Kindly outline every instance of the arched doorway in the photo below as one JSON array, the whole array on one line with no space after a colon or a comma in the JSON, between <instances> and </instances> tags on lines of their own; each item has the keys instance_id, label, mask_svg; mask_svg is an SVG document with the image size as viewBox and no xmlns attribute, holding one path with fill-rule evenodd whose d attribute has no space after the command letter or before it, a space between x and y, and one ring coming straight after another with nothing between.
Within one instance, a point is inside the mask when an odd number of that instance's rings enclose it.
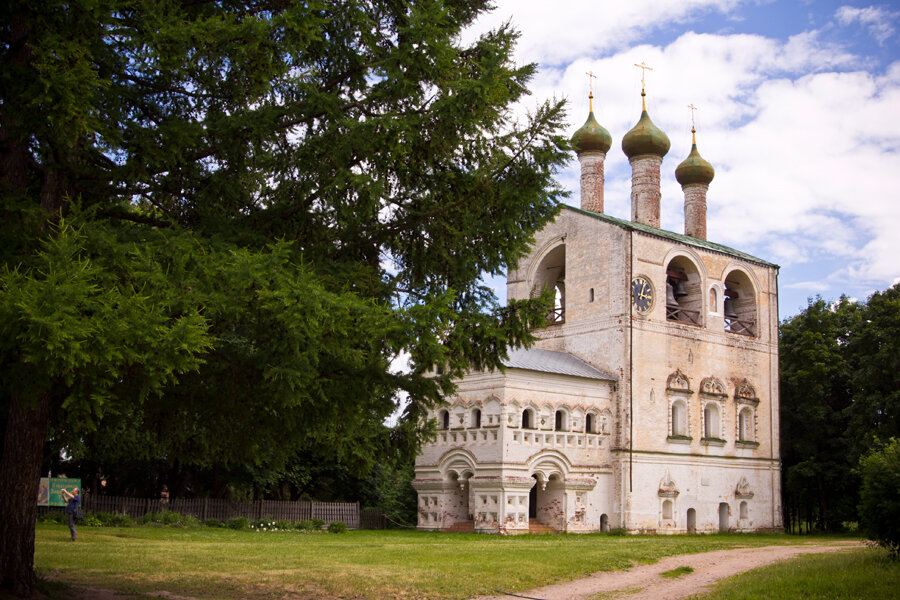
<instances>
[{"instance_id":1,"label":"arched doorway","mask_svg":"<svg viewBox=\"0 0 900 600\"><path fill-rule=\"evenodd\" d=\"M690 533L696 533L696 510L693 508L689 508L687 511L687 531Z\"/></svg>"},{"instance_id":2,"label":"arched doorway","mask_svg":"<svg viewBox=\"0 0 900 600\"><path fill-rule=\"evenodd\" d=\"M727 532L729 529L729 505L726 503L720 503L719 508L719 532Z\"/></svg>"},{"instance_id":3,"label":"arched doorway","mask_svg":"<svg viewBox=\"0 0 900 600\"><path fill-rule=\"evenodd\" d=\"M600 528L602 532L609 532L609 522L608 515L604 513L601 515L600 522Z\"/></svg>"},{"instance_id":4,"label":"arched doorway","mask_svg":"<svg viewBox=\"0 0 900 600\"><path fill-rule=\"evenodd\" d=\"M534 483L530 489L529 494L529 499L528 514L529 520L537 518L537 503L538 501L537 496L540 483L535 475L532 475L532 479L534 479Z\"/></svg>"}]
</instances>

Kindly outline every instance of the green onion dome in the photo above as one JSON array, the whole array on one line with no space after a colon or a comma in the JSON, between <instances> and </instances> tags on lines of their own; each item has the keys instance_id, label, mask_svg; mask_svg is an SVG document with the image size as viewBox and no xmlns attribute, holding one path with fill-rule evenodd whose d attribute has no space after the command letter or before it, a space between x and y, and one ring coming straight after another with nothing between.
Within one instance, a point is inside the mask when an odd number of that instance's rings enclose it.
<instances>
[{"instance_id":1,"label":"green onion dome","mask_svg":"<svg viewBox=\"0 0 900 600\"><path fill-rule=\"evenodd\" d=\"M596 121L591 107L591 110L585 124L574 133L570 141L572 147L579 156L582 152L592 151L597 151L606 152L611 148L612 138L608 131Z\"/></svg>"},{"instance_id":2,"label":"green onion dome","mask_svg":"<svg viewBox=\"0 0 900 600\"><path fill-rule=\"evenodd\" d=\"M622 148L628 159L639 155L650 154L662 157L667 153L670 147L670 141L664 132L652 123L645 105L638 123L622 138Z\"/></svg>"},{"instance_id":3,"label":"green onion dome","mask_svg":"<svg viewBox=\"0 0 900 600\"><path fill-rule=\"evenodd\" d=\"M681 186L697 183L709 184L713 180L715 172L713 166L707 161L701 157L697 149L695 131L692 127L693 140L691 152L687 158L679 164L675 171L675 177Z\"/></svg>"}]
</instances>

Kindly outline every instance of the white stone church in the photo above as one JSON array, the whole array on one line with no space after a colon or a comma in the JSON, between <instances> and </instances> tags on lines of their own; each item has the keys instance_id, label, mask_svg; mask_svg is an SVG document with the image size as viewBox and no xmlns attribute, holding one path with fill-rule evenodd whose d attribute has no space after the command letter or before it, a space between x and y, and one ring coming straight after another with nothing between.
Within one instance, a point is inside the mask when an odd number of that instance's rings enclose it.
<instances>
[{"instance_id":1,"label":"white stone church","mask_svg":"<svg viewBox=\"0 0 900 600\"><path fill-rule=\"evenodd\" d=\"M528 256L508 273L508 298L525 298L545 287L556 289L556 308L533 349L510 351L505 372L472 372L459 382L456 394L433 412L439 429L436 440L424 446L415 463L419 529L513 534L548 529L570 532L606 531L612 528L655 533L774 530L781 527L778 397L777 265L706 240L706 193L715 171L694 148L674 172L684 191L685 234L660 230L660 167L671 142L651 121L645 107L638 123L624 137L621 145L632 166L631 221L603 214L604 161L612 139L592 114L571 140L581 165L581 209L564 206L555 220L539 232Z\"/></svg>"}]
</instances>

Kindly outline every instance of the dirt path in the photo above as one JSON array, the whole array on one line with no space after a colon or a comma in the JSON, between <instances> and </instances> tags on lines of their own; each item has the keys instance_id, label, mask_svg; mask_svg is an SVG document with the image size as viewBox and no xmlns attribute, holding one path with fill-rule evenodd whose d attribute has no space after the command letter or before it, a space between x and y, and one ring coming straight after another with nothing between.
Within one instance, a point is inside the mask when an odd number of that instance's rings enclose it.
<instances>
[{"instance_id":1,"label":"dirt path","mask_svg":"<svg viewBox=\"0 0 900 600\"><path fill-rule=\"evenodd\" d=\"M654 564L635 567L626 571L604 571L579 580L539 588L512 595L480 596L473 600L510 600L518 596L538 600L569 600L588 599L600 593L622 592L618 596L632 600L678 600L708 591L709 587L721 579L804 554L822 553L861 547L861 542L836 542L828 544L807 544L795 546L775 546L726 550L675 556L663 559ZM683 566L690 566L694 571L675 578L663 578L660 574Z\"/></svg>"}]
</instances>

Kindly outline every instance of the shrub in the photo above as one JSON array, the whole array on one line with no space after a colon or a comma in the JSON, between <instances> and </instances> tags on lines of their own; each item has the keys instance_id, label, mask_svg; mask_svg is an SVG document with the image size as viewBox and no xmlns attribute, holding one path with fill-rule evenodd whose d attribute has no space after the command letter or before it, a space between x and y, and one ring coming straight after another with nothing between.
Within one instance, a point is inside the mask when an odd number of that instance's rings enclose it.
<instances>
[{"instance_id":1,"label":"shrub","mask_svg":"<svg viewBox=\"0 0 900 600\"><path fill-rule=\"evenodd\" d=\"M91 527L101 527L104 525L101 521L96 515L89 513L85 513L85 517L78 522L79 525Z\"/></svg>"},{"instance_id":2,"label":"shrub","mask_svg":"<svg viewBox=\"0 0 900 600\"><path fill-rule=\"evenodd\" d=\"M208 518L203 521L203 525L207 527L216 528L221 528L225 527L225 523L218 519L212 518Z\"/></svg>"},{"instance_id":3,"label":"shrub","mask_svg":"<svg viewBox=\"0 0 900 600\"><path fill-rule=\"evenodd\" d=\"M346 524L340 521L335 521L328 524L327 530L331 533L344 533L348 532Z\"/></svg>"},{"instance_id":4,"label":"shrub","mask_svg":"<svg viewBox=\"0 0 900 600\"><path fill-rule=\"evenodd\" d=\"M294 528L293 524L289 521L285 520L278 520L274 522L275 528L279 530L289 530Z\"/></svg>"},{"instance_id":5,"label":"shrub","mask_svg":"<svg viewBox=\"0 0 900 600\"><path fill-rule=\"evenodd\" d=\"M225 522L225 526L231 529L237 530L246 529L250 528L250 522L247 518L243 517L235 517L230 519Z\"/></svg>"},{"instance_id":6,"label":"shrub","mask_svg":"<svg viewBox=\"0 0 900 600\"><path fill-rule=\"evenodd\" d=\"M309 519L300 521L297 525L297 529L308 531L316 531L321 530L325 523L325 521L320 519Z\"/></svg>"},{"instance_id":7,"label":"shrub","mask_svg":"<svg viewBox=\"0 0 900 600\"><path fill-rule=\"evenodd\" d=\"M887 445L860 458L861 481L859 512L861 529L868 537L887 550L894 560L900 559L900 439L892 438Z\"/></svg>"},{"instance_id":8,"label":"shrub","mask_svg":"<svg viewBox=\"0 0 900 600\"><path fill-rule=\"evenodd\" d=\"M100 511L93 514L100 523L100 526L111 527L125 527L134 525L134 521L129 516L125 514L104 511Z\"/></svg>"},{"instance_id":9,"label":"shrub","mask_svg":"<svg viewBox=\"0 0 900 600\"><path fill-rule=\"evenodd\" d=\"M37 517L37 521L47 523L67 524L67 514L62 510L54 510L38 515Z\"/></svg>"}]
</instances>

